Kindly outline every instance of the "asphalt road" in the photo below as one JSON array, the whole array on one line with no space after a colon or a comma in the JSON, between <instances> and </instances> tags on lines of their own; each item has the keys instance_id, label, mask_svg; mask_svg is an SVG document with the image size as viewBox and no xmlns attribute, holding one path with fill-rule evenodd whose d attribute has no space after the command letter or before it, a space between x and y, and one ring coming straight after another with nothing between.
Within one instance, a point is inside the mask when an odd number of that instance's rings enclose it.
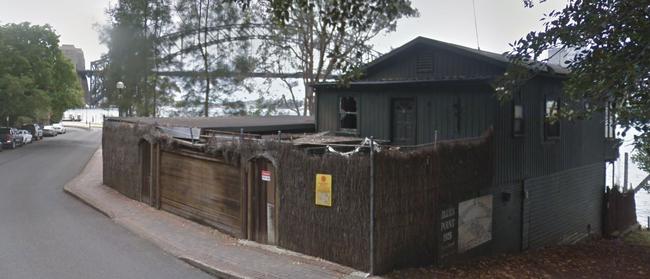
<instances>
[{"instance_id":1,"label":"asphalt road","mask_svg":"<svg viewBox=\"0 0 650 279\"><path fill-rule=\"evenodd\" d=\"M68 133L24 146L17 149L0 151L0 278L63 278L67 279L78 278L211 278L210 276L167 254L152 244L114 223L110 219L63 192L61 187L80 172L101 142L101 132L69 129Z\"/></svg>"}]
</instances>

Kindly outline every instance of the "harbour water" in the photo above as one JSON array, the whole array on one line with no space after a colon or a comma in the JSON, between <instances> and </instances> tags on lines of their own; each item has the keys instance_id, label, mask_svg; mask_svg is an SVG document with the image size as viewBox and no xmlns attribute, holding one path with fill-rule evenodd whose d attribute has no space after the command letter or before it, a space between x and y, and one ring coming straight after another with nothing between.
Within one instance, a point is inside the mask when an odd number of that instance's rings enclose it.
<instances>
[{"instance_id":1,"label":"harbour water","mask_svg":"<svg viewBox=\"0 0 650 279\"><path fill-rule=\"evenodd\" d=\"M634 188L649 174L641 170L640 170L631 158L634 151L632 146L633 138L636 133L634 132L629 132L624 139L624 141L620 149L620 155L619 160L615 162L615 176L614 178L616 185L623 185L624 163L624 153L629 153L630 158L629 162L628 175L629 183L631 183ZM644 226L648 226L648 218L650 215L650 194L645 190L640 190L635 197L637 212L637 219L639 223ZM612 181L612 165L607 163L607 169L606 182L607 186L611 187Z\"/></svg>"},{"instance_id":2,"label":"harbour water","mask_svg":"<svg viewBox=\"0 0 650 279\"><path fill-rule=\"evenodd\" d=\"M642 190L636 194L635 201L636 199L637 215L637 219L639 223L645 227L649 226L648 225L648 218L650 215L650 193L644 190Z\"/></svg>"}]
</instances>

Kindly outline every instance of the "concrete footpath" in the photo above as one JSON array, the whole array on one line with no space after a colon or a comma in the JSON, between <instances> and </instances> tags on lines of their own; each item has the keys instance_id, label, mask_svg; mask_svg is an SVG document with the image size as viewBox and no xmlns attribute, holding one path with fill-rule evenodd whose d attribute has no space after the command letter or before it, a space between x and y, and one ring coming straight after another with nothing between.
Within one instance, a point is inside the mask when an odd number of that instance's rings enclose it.
<instances>
[{"instance_id":1,"label":"concrete footpath","mask_svg":"<svg viewBox=\"0 0 650 279\"><path fill-rule=\"evenodd\" d=\"M151 241L165 251L190 264L220 278L362 278L366 275L351 268L332 263L324 260L252 242L235 239L216 230L190 221L177 216L130 199L102 184L102 150L99 148L80 174L64 186L64 191L72 195L101 212L119 224L140 236Z\"/></svg>"}]
</instances>

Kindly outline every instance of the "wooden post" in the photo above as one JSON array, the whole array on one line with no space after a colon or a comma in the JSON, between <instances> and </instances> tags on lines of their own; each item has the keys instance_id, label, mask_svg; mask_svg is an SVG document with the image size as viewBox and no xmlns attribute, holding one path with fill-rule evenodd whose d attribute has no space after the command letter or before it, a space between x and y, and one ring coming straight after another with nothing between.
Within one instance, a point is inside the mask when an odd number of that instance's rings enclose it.
<instances>
[{"instance_id":1,"label":"wooden post","mask_svg":"<svg viewBox=\"0 0 650 279\"><path fill-rule=\"evenodd\" d=\"M369 273L370 275L374 275L375 271L375 264L374 229L375 224L374 199L374 137L370 136L370 188L369 192L370 196L370 213L369 211L370 219L370 223L369 248L370 255Z\"/></svg>"},{"instance_id":2,"label":"wooden post","mask_svg":"<svg viewBox=\"0 0 650 279\"><path fill-rule=\"evenodd\" d=\"M160 144L157 143L155 148L156 156L155 164L156 166L155 178L156 184L155 183L156 195L156 207L157 209L161 209L161 194L160 173L160 163L161 155Z\"/></svg>"},{"instance_id":3,"label":"wooden post","mask_svg":"<svg viewBox=\"0 0 650 279\"><path fill-rule=\"evenodd\" d=\"M615 186L615 163L616 162L612 161L612 182L611 186L613 190Z\"/></svg>"},{"instance_id":4,"label":"wooden post","mask_svg":"<svg viewBox=\"0 0 650 279\"><path fill-rule=\"evenodd\" d=\"M628 166L627 163L628 155L626 151L625 154L625 160L623 164L623 189L621 189L621 192L625 192L627 189L627 170Z\"/></svg>"},{"instance_id":5,"label":"wooden post","mask_svg":"<svg viewBox=\"0 0 650 279\"><path fill-rule=\"evenodd\" d=\"M153 207L155 206L154 191L155 168L155 155L156 157L155 148L154 144L149 144L149 150L150 148L149 155L149 186L148 184L149 190L149 205Z\"/></svg>"}]
</instances>

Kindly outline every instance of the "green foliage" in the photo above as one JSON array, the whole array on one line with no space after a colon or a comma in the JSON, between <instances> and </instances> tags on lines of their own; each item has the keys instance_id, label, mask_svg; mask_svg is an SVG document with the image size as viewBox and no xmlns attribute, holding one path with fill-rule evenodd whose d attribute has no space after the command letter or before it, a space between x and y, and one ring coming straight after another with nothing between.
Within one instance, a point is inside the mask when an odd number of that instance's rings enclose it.
<instances>
[{"instance_id":1,"label":"green foliage","mask_svg":"<svg viewBox=\"0 0 650 279\"><path fill-rule=\"evenodd\" d=\"M73 66L63 55L59 49L59 39L50 26L39 26L28 23L0 25L0 121L7 125L20 124L16 122L39 121L59 121L67 108L82 106L82 92Z\"/></svg>"},{"instance_id":2,"label":"green foliage","mask_svg":"<svg viewBox=\"0 0 650 279\"><path fill-rule=\"evenodd\" d=\"M243 85L243 77L253 69L254 65L247 54L250 47L247 41L239 41L239 42L224 40L223 37L234 37L243 36L250 21L248 11L244 11L237 6L227 1L211 0L177 0L174 9L180 21L177 37L182 40L185 44L181 52L188 55L194 70L203 73L201 77L188 80L193 88L202 91L200 95L195 92L189 92L184 99L192 99L203 104L202 115L206 117L210 115L210 105L221 101L225 105L230 103L225 99L235 92L238 85ZM234 77L216 79L214 74L235 73ZM226 35L219 30L228 26L241 26L230 30Z\"/></svg>"},{"instance_id":3,"label":"green foliage","mask_svg":"<svg viewBox=\"0 0 650 279\"><path fill-rule=\"evenodd\" d=\"M273 68L271 72L302 72L305 85L305 110L313 113L314 95L309 84L323 81L335 74L342 75L349 72L371 59L372 46L367 42L382 32L390 32L395 30L397 20L403 17L417 16L417 11L411 7L410 0L350 0L346 1L330 0L307 1L303 0L241 0L161 0L157 1L137 0L120 0L116 6L110 8L108 12L112 19L111 24L104 29L103 40L109 49L103 89L109 105L118 105L122 114L148 116L152 100L151 92L160 92L160 84L151 84L151 74L154 69L193 71L193 75L182 80L168 80L168 85L178 82L183 84L183 95L179 105L196 107L183 109L192 114L208 116L211 105L221 104L236 92L250 89L245 81L251 72ZM294 110L300 115L292 85L284 80L290 92ZM251 58L252 41L262 44L255 60ZM114 85L118 81L123 81L128 89L118 91ZM173 99L173 93L167 92L167 100ZM245 8L238 6L234 2L242 3Z\"/></svg>"},{"instance_id":4,"label":"green foliage","mask_svg":"<svg viewBox=\"0 0 650 279\"><path fill-rule=\"evenodd\" d=\"M108 61L103 78L105 86L103 95L108 99L103 105L114 105L118 107L121 115L129 115L150 116L158 106L169 104L173 93L177 88L167 79L161 79L152 73L169 62L160 59L161 53L166 46L161 40L162 35L172 25L171 18L171 1L167 0L152 1L148 0L120 0L118 4L107 11L112 20L110 26L106 26L102 31L102 42L109 47L109 52L104 58ZM122 81L126 88L122 90L117 89L115 85L118 81Z\"/></svg>"},{"instance_id":5,"label":"green foliage","mask_svg":"<svg viewBox=\"0 0 650 279\"><path fill-rule=\"evenodd\" d=\"M303 73L303 81L305 85L305 115L314 113L315 109L314 93L309 85L330 79L333 74L343 75L348 78L355 76L346 74L355 72L357 68L373 59L373 46L368 42L383 32L395 31L397 20L401 18L418 16L418 11L411 7L410 0L349 0L345 1L331 0L269 0L260 2L262 9L270 13L262 17L269 25L270 40L266 42L266 49L261 58L267 60L280 59L285 67Z\"/></svg>"},{"instance_id":6,"label":"green foliage","mask_svg":"<svg viewBox=\"0 0 650 279\"><path fill-rule=\"evenodd\" d=\"M560 115L572 119L588 118L594 113L603 113L608 103L614 104L611 110L615 115L618 123L626 131L631 128L641 131L642 135L636 138L637 147L647 147L650 136L650 52L647 48L650 44L650 3L646 0L578 0L569 2L564 9L551 12L542 19L546 23L543 31L530 33L525 37L512 44L513 49L510 53L515 64L522 66L530 65L540 58L545 51L557 47L565 49L572 53L566 61L571 72L564 85L564 97ZM513 67L508 74L497 86L497 90L501 97L509 98L523 80L533 75L537 72L527 67ZM527 6L533 5L533 1L525 0Z\"/></svg>"}]
</instances>

